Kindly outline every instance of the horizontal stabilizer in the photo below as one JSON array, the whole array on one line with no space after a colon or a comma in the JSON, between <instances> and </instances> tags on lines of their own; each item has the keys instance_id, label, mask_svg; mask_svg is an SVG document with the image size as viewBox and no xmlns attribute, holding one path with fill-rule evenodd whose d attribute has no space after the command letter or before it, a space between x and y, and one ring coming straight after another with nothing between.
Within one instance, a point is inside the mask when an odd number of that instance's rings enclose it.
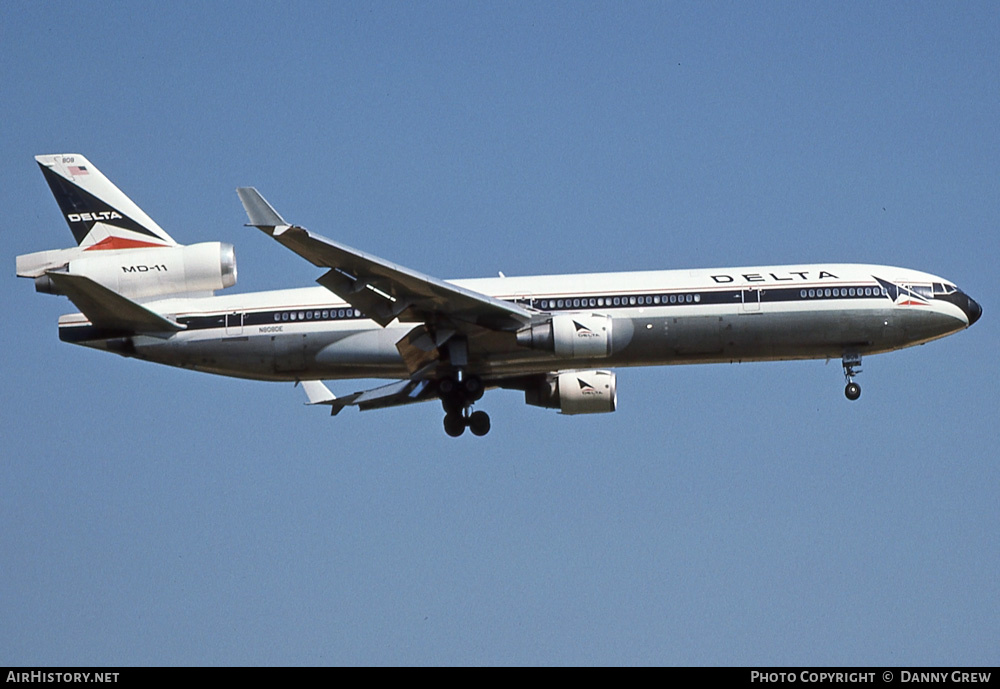
<instances>
[{"instance_id":1,"label":"horizontal stabilizer","mask_svg":"<svg viewBox=\"0 0 1000 689\"><path fill-rule=\"evenodd\" d=\"M137 334L168 335L186 327L164 317L84 276L52 271L46 274L62 294L66 295L95 326L103 329Z\"/></svg>"}]
</instances>

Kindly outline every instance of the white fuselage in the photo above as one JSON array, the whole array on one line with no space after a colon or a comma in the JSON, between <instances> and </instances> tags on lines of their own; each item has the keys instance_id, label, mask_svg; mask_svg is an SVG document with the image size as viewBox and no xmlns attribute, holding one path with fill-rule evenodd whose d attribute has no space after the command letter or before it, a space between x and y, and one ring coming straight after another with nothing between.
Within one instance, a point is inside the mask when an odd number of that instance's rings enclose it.
<instances>
[{"instance_id":1,"label":"white fuselage","mask_svg":"<svg viewBox=\"0 0 1000 689\"><path fill-rule=\"evenodd\" d=\"M972 319L961 292L944 279L919 271L878 265L826 264L816 265L657 271L454 280L453 284L532 309L540 315L609 315L614 327L607 356L568 357L524 347L509 333L485 330L468 338L469 370L484 378L535 374L570 369L719 362L827 358L884 352L929 341L967 327ZM265 380L301 380L355 378L405 378L410 374L395 344L419 324L394 322L384 329L323 287L194 298L173 298L144 302L145 307L188 326L173 335L120 337L96 331L81 313L60 318L61 339L162 363L224 375Z\"/></svg>"}]
</instances>

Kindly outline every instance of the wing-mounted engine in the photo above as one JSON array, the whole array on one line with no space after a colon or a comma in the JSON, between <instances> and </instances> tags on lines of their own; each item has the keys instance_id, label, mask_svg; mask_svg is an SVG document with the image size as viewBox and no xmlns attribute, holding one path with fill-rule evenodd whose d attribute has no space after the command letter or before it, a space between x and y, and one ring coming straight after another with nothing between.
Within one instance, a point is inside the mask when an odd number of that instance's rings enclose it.
<instances>
[{"instance_id":1,"label":"wing-mounted engine","mask_svg":"<svg viewBox=\"0 0 1000 689\"><path fill-rule=\"evenodd\" d=\"M571 315L557 315L540 323L521 329L517 334L517 343L524 347L554 352L559 357L581 358L607 357L613 352L613 319L609 316L593 314L573 314Z\"/></svg>"},{"instance_id":2,"label":"wing-mounted engine","mask_svg":"<svg viewBox=\"0 0 1000 689\"><path fill-rule=\"evenodd\" d=\"M525 402L530 405L548 408L558 409L564 414L610 413L617 409L616 375L613 371L591 370L589 371L573 371L550 374L533 386L529 386L525 391Z\"/></svg>"},{"instance_id":3,"label":"wing-mounted engine","mask_svg":"<svg viewBox=\"0 0 1000 689\"><path fill-rule=\"evenodd\" d=\"M146 299L169 295L210 293L236 284L237 273L234 249L230 243L208 242L185 246L178 245L158 247L92 251L78 248L19 256L17 260L17 276L34 278L37 292L63 294L48 274L52 272L83 276L123 296L133 299Z\"/></svg>"}]
</instances>

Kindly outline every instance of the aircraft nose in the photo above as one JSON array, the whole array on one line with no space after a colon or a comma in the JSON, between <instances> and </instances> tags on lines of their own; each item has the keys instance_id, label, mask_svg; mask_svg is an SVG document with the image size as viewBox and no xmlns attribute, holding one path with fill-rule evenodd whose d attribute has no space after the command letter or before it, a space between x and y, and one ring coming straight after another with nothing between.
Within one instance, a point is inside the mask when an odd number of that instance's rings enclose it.
<instances>
[{"instance_id":1,"label":"aircraft nose","mask_svg":"<svg viewBox=\"0 0 1000 689\"><path fill-rule=\"evenodd\" d=\"M967 295L965 295L968 303L963 309L968 319L968 322L970 326L980 319L982 312L982 307L973 299Z\"/></svg>"}]
</instances>

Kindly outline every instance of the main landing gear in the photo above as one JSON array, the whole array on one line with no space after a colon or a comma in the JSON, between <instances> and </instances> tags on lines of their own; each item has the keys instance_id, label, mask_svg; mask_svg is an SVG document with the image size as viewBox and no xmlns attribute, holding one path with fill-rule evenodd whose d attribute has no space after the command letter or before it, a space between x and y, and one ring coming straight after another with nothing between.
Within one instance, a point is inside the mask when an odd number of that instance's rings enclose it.
<instances>
[{"instance_id":1,"label":"main landing gear","mask_svg":"<svg viewBox=\"0 0 1000 689\"><path fill-rule=\"evenodd\" d=\"M848 400L855 401L861 396L861 389L860 385L854 382L853 378L861 372L861 355L856 353L845 353L842 359L842 363L844 370L845 378L847 382L845 389L845 395Z\"/></svg>"},{"instance_id":2,"label":"main landing gear","mask_svg":"<svg viewBox=\"0 0 1000 689\"><path fill-rule=\"evenodd\" d=\"M463 377L459 371L456 376L441 379L438 384L438 390L445 413L444 422L445 432L452 437L460 437L467 427L475 436L484 436L489 432L491 425L490 419L486 411L471 411L472 404L483 396L484 388L482 380L475 376Z\"/></svg>"}]
</instances>

